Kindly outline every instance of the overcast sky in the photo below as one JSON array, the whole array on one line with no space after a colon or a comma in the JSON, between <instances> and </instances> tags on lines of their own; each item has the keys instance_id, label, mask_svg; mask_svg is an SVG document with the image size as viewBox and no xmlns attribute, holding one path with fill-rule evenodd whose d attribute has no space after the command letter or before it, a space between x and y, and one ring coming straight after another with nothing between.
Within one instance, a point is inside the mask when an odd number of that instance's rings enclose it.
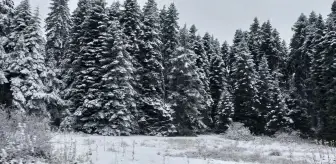
<instances>
[{"instance_id":1,"label":"overcast sky","mask_svg":"<svg viewBox=\"0 0 336 164\"><path fill-rule=\"evenodd\" d=\"M156 0L160 6L174 2L176 5L180 14L180 27L186 22L188 25L195 24L202 35L207 31L216 36L221 41L226 40L231 43L235 30L240 28L246 30L248 29L254 17L258 17L262 21L271 20L273 26L278 29L283 39L289 41L292 35L291 27L301 13L309 14L312 10L322 14L325 18L330 12L331 5L334 0ZM29 0L33 6L40 6L41 16L44 19L48 11L49 4L49 0ZM76 6L78 0L70 0L70 9L73 10ZM144 4L146 0L138 0L141 6ZM20 2L20 0L13 0L16 4ZM116 0L107 0L108 4Z\"/></svg>"}]
</instances>

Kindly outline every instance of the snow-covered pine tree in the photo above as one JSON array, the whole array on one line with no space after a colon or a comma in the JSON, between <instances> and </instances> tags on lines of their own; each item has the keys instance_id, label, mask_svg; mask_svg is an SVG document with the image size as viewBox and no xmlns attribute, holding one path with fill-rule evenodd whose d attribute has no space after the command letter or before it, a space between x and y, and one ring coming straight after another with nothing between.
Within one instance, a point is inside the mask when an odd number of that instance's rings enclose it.
<instances>
[{"instance_id":1,"label":"snow-covered pine tree","mask_svg":"<svg viewBox=\"0 0 336 164\"><path fill-rule=\"evenodd\" d=\"M121 17L121 5L119 1L115 1L115 3L114 1L108 10L109 22L109 26L111 26L112 22L115 21L120 21Z\"/></svg>"},{"instance_id":2,"label":"snow-covered pine tree","mask_svg":"<svg viewBox=\"0 0 336 164\"><path fill-rule=\"evenodd\" d=\"M171 4L168 9L169 10L165 10L165 8L162 9L160 15L161 25L161 39L162 43L161 52L163 57L164 75L165 80L164 83L168 85L168 76L169 70L171 70L173 66L172 67L171 61L170 59L174 58L177 54L177 49L179 45L178 36L179 30L178 32L179 26L177 21L178 19L178 13L175 4ZM165 85L165 98L167 99L169 92L169 87L171 86Z\"/></svg>"},{"instance_id":3,"label":"snow-covered pine tree","mask_svg":"<svg viewBox=\"0 0 336 164\"><path fill-rule=\"evenodd\" d=\"M220 45L218 41L213 41L214 52L211 57L210 64L210 73L209 77L210 81L210 88L211 94L213 101L213 105L211 111L211 118L215 123L215 118L218 113L219 109L218 110L220 99L224 90L225 86L225 73L226 71L223 59L220 50ZM211 126L214 127L214 125Z\"/></svg>"},{"instance_id":4,"label":"snow-covered pine tree","mask_svg":"<svg viewBox=\"0 0 336 164\"><path fill-rule=\"evenodd\" d=\"M148 0L144 7L143 12L143 24L142 28L143 34L141 38L142 42L140 45L140 53L141 57L139 61L142 66L141 80L142 85L141 92L141 105L139 108L141 114L139 123L142 134L151 135L163 135L165 136L170 135L176 131L175 127L173 126L172 109L169 108L166 103L164 87L163 60L162 54L160 50L161 44L159 33L160 33L159 15L156 2L153 0Z\"/></svg>"},{"instance_id":5,"label":"snow-covered pine tree","mask_svg":"<svg viewBox=\"0 0 336 164\"><path fill-rule=\"evenodd\" d=\"M231 48L231 52L229 53L228 60L227 59L228 64L229 76L232 78L228 78L232 80L229 80L232 81L234 80L233 77L231 77L233 72L234 66L235 61L236 63L235 52L236 54L235 50L237 50L232 48L233 47L238 47L238 46L240 43L243 38L244 40L244 35L242 30L241 29L237 29L239 30L236 30L233 41L233 44ZM232 85L234 84L231 84L231 81L230 83L230 85Z\"/></svg>"},{"instance_id":6,"label":"snow-covered pine tree","mask_svg":"<svg viewBox=\"0 0 336 164\"><path fill-rule=\"evenodd\" d=\"M210 81L207 75L208 75L209 67L209 62L204 49L202 40L201 36L197 35L197 29L195 25L192 25L189 31L189 42L191 49L197 56L196 64L198 69L199 77L201 80L203 84L204 90L205 90L207 94L205 95L204 96L206 100L207 105L206 109L202 111L203 121L207 126L211 125L211 110L213 102L210 91Z\"/></svg>"},{"instance_id":7,"label":"snow-covered pine tree","mask_svg":"<svg viewBox=\"0 0 336 164\"><path fill-rule=\"evenodd\" d=\"M139 95L137 95L136 102L140 107L141 105L141 100L140 102L141 92L142 87L141 84L142 84L140 78L141 80L142 70L142 66L140 63L142 57L140 54L140 49L142 30L141 32L142 26L142 20L141 22L142 13L139 5L137 1L138 0L125 0L123 6L123 10L121 16L120 22L122 26L123 31L126 37L126 45L127 45L126 49L131 57L132 57L132 62L135 69L134 72L135 80L133 86L138 92Z\"/></svg>"},{"instance_id":8,"label":"snow-covered pine tree","mask_svg":"<svg viewBox=\"0 0 336 164\"><path fill-rule=\"evenodd\" d=\"M323 44L323 65L322 73L323 77L323 92L322 90L323 95L323 99L325 105L322 114L324 117L323 124L323 128L320 134L325 140L332 141L336 140L336 125L336 114L335 110L336 94L335 90L336 86L336 80L335 82L336 72L336 58L335 54L336 48L335 50L336 28L336 1L334 1L331 8L331 12L328 16L326 23L326 33L324 37Z\"/></svg>"},{"instance_id":9,"label":"snow-covered pine tree","mask_svg":"<svg viewBox=\"0 0 336 164\"><path fill-rule=\"evenodd\" d=\"M270 21L266 21L268 22L263 23L261 27L261 46L260 50L261 56L262 56L266 55L268 62L268 64L272 73L279 68L279 66L281 62L281 54L279 48L280 50L281 41L279 35L279 34L276 29L273 28Z\"/></svg>"},{"instance_id":10,"label":"snow-covered pine tree","mask_svg":"<svg viewBox=\"0 0 336 164\"><path fill-rule=\"evenodd\" d=\"M178 47L177 53L174 57L170 59L173 66L169 72L168 79L169 83L168 84L170 89L169 92L169 100L174 110L174 122L177 128L179 135L193 135L196 133L201 132L207 127L202 121L202 115L201 111L206 108L206 100L203 96L207 94L203 88L203 84L199 77L196 64L197 56L194 52L184 47Z\"/></svg>"},{"instance_id":11,"label":"snow-covered pine tree","mask_svg":"<svg viewBox=\"0 0 336 164\"><path fill-rule=\"evenodd\" d=\"M68 46L69 35L71 27L70 11L68 5L68 0L52 0L50 10L46 19L45 18L46 27L45 25L47 42L46 45L46 61L49 67L53 68L59 77L61 77L61 64L65 57Z\"/></svg>"},{"instance_id":12,"label":"snow-covered pine tree","mask_svg":"<svg viewBox=\"0 0 336 164\"><path fill-rule=\"evenodd\" d=\"M305 134L309 133L311 128L309 116L308 111L309 106L308 105L308 96L306 91L307 85L307 81L309 77L310 73L309 63L310 63L309 57L307 53L305 48L303 47L307 36L307 30L306 30L308 23L307 17L302 13L293 27L294 34L291 40L290 47L290 56L289 63L290 67L289 72L291 76L290 93L290 98L288 104L289 109L290 107L290 116L294 122L293 128L300 131Z\"/></svg>"},{"instance_id":13,"label":"snow-covered pine tree","mask_svg":"<svg viewBox=\"0 0 336 164\"><path fill-rule=\"evenodd\" d=\"M11 90L13 95L13 106L17 109L26 113L39 115L49 117L53 110L50 105L63 105L64 103L56 91L53 90L52 82L55 78L54 74L45 64L45 54L44 48L45 42L41 34L39 14L37 9L33 15L30 10L30 5L28 0L23 0L15 9L15 16L11 28L13 31L11 32L8 47L13 47L13 49L9 49L9 55L5 62L5 69L9 70L10 74L14 74L19 75L10 79Z\"/></svg>"},{"instance_id":14,"label":"snow-covered pine tree","mask_svg":"<svg viewBox=\"0 0 336 164\"><path fill-rule=\"evenodd\" d=\"M249 49L252 55L256 65L256 70L258 70L260 61L261 63L261 56L262 56L260 51L262 39L261 41L261 29L260 24L258 18L254 18L254 21L252 25L251 23L249 34L248 43Z\"/></svg>"},{"instance_id":15,"label":"snow-covered pine tree","mask_svg":"<svg viewBox=\"0 0 336 164\"><path fill-rule=\"evenodd\" d=\"M5 77L4 62L7 57L7 53L4 48L5 42L7 41L9 33L10 33L10 28L13 17L14 9L14 2L11 0L1 0L0 3L0 84L8 83L8 79ZM6 99L5 92L6 91L2 90L1 91L2 94L0 95L1 99L1 101L0 103L5 104L9 106L10 104L10 100L4 100ZM8 90L9 90L9 88L5 88ZM4 86L3 89L5 89Z\"/></svg>"},{"instance_id":16,"label":"snow-covered pine tree","mask_svg":"<svg viewBox=\"0 0 336 164\"><path fill-rule=\"evenodd\" d=\"M226 71L228 70L228 60L230 52L230 47L227 41L224 41L224 42L221 47L221 51L222 59L223 59ZM225 73L226 77L228 77L227 72Z\"/></svg>"},{"instance_id":17,"label":"snow-covered pine tree","mask_svg":"<svg viewBox=\"0 0 336 164\"><path fill-rule=\"evenodd\" d=\"M14 4L13 0L1 0L0 3L0 35L1 37L6 36L9 34L10 30L10 25L13 18L14 8Z\"/></svg>"},{"instance_id":18,"label":"snow-covered pine tree","mask_svg":"<svg viewBox=\"0 0 336 164\"><path fill-rule=\"evenodd\" d=\"M274 70L273 75L271 80L270 89L270 100L271 98L270 109L266 116L266 125L265 130L266 128L266 134L270 135L274 134L280 130L285 130L286 132L293 122L291 118L289 116L289 111L288 107L286 103L286 96L280 87L280 81L279 81L281 74Z\"/></svg>"},{"instance_id":19,"label":"snow-covered pine tree","mask_svg":"<svg viewBox=\"0 0 336 164\"><path fill-rule=\"evenodd\" d=\"M203 39L204 49L209 62L209 64L211 60L211 56L213 56L214 50L214 48L212 44L211 36L207 31L203 37ZM209 74L210 74L210 63L209 65ZM207 75L209 76L211 75L209 75Z\"/></svg>"},{"instance_id":20,"label":"snow-covered pine tree","mask_svg":"<svg viewBox=\"0 0 336 164\"><path fill-rule=\"evenodd\" d=\"M234 104L233 102L234 98L230 92L228 88L228 87L227 83L224 88L219 102L218 105L215 118L214 121L215 126L214 127L214 131L217 133L223 133L228 129L230 124L232 123L234 114Z\"/></svg>"},{"instance_id":21,"label":"snow-covered pine tree","mask_svg":"<svg viewBox=\"0 0 336 164\"><path fill-rule=\"evenodd\" d=\"M83 57L81 48L85 43L81 40L86 31L83 27L84 20L85 20L91 7L91 0L79 0L77 4L77 8L76 8L71 16L72 26L70 31L69 42L69 48L65 57L64 65L63 67L65 72L63 74L64 77L63 80L66 86L66 88L62 96L67 100L71 100L71 105L67 109L67 117L62 123L62 128L71 128L72 124L75 124L73 115L76 109L78 109L80 105L84 102L83 96L85 93L81 90L74 87L76 84L80 84L80 79L78 79L82 66L81 62Z\"/></svg>"},{"instance_id":22,"label":"snow-covered pine tree","mask_svg":"<svg viewBox=\"0 0 336 164\"><path fill-rule=\"evenodd\" d=\"M102 119L98 126L101 129L97 132L104 135L128 135L132 134L137 133L138 127L137 121L133 114L136 109L136 106L134 97L136 93L132 85L134 79L133 74L134 68L132 64L132 58L126 50L126 37L123 32L120 24L118 20L115 20L111 22L110 21L111 25L108 29L107 48L108 46L109 51L103 55L101 62L103 66L102 67L102 85L101 89L103 93L102 98L102 111L98 113Z\"/></svg>"},{"instance_id":23,"label":"snow-covered pine tree","mask_svg":"<svg viewBox=\"0 0 336 164\"><path fill-rule=\"evenodd\" d=\"M258 120L258 123L256 127L258 134L264 134L267 121L266 116L267 118L267 114L272 110L271 102L272 103L271 91L272 87L272 78L268 63L266 56L262 56L258 66L258 78L256 86L258 90L258 96L259 100L257 104L257 107L260 113Z\"/></svg>"},{"instance_id":24,"label":"snow-covered pine tree","mask_svg":"<svg viewBox=\"0 0 336 164\"><path fill-rule=\"evenodd\" d=\"M242 37L239 42L236 42L232 48L232 53L234 53L235 59L233 66L233 70L232 77L234 81L234 106L235 112L234 117L234 121L242 122L247 127L254 133L258 134L258 130L256 128L257 123L258 125L259 112L256 106L258 102L258 97L257 93L258 93L256 86L257 80L257 73L254 68L255 68L253 58L249 50L246 39L245 37Z\"/></svg>"},{"instance_id":25,"label":"snow-covered pine tree","mask_svg":"<svg viewBox=\"0 0 336 164\"><path fill-rule=\"evenodd\" d=\"M324 111L325 107L324 100L325 100L323 95L325 92L324 93L323 82L323 52L325 48L323 44L325 33L325 29L326 29L324 20L322 16L323 15L319 15L316 22L315 27L316 25L316 30L314 34L314 38L312 39L312 43L314 46L314 48L312 56L311 79L312 82L313 98L312 98L314 114L313 115L314 122L312 126L315 128L315 133L319 136L317 137L321 137L320 133L323 129L323 123L325 120L326 114Z\"/></svg>"},{"instance_id":26,"label":"snow-covered pine tree","mask_svg":"<svg viewBox=\"0 0 336 164\"><path fill-rule=\"evenodd\" d=\"M105 0L92 0L91 3L91 8L87 11L87 15L82 25L82 30L85 31L80 38L81 43L80 58L80 71L77 75L75 83L73 87L79 95L74 96L80 96L81 102L74 113L76 120L76 130L81 131L88 133L101 133L102 127L98 125L102 122L104 122L104 118L102 114L102 98L103 94L101 89L102 69L101 65L101 61L106 53L108 53L106 45L107 35L107 31L108 19Z\"/></svg>"}]
</instances>

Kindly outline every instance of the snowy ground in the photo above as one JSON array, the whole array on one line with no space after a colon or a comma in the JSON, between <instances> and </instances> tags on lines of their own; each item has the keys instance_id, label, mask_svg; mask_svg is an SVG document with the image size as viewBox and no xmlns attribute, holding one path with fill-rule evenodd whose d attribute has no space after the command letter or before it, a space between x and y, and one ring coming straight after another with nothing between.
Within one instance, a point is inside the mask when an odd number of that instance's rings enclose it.
<instances>
[{"instance_id":1,"label":"snowy ground","mask_svg":"<svg viewBox=\"0 0 336 164\"><path fill-rule=\"evenodd\" d=\"M64 154L64 161L74 161L71 156L76 156L77 163L110 164L255 164L259 163L268 164L334 164L336 157L336 149L324 146L312 144L305 142L281 142L265 137L257 137L251 141L237 141L226 139L221 136L178 137L171 138L159 137L134 136L130 137L108 137L73 134L56 134L53 140L55 147Z\"/></svg>"}]
</instances>

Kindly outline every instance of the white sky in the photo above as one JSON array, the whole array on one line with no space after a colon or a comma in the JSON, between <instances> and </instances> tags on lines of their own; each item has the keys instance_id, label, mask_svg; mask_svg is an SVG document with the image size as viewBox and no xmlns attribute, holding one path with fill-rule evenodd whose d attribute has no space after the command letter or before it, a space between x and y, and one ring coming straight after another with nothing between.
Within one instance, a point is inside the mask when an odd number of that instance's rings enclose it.
<instances>
[{"instance_id":1,"label":"white sky","mask_svg":"<svg viewBox=\"0 0 336 164\"><path fill-rule=\"evenodd\" d=\"M186 22L189 26L195 24L202 35L207 31L216 36L221 41L227 40L231 44L235 30L240 28L247 30L252 22L253 18L257 16L262 21L271 20L273 26L277 28L282 38L289 42L292 35L291 27L301 13L305 13L307 16L312 10L322 14L325 18L330 12L331 5L334 0L157 0L160 6L174 2L176 5L180 14L180 27ZM49 4L50 0L30 0L30 3L34 6L40 6L41 16L44 19L48 11ZM77 4L77 0L70 0L70 9L73 10ZM146 0L138 0L141 6L144 4ZM16 4L20 2L20 0L13 0ZM105 0L110 3L116 0Z\"/></svg>"}]
</instances>

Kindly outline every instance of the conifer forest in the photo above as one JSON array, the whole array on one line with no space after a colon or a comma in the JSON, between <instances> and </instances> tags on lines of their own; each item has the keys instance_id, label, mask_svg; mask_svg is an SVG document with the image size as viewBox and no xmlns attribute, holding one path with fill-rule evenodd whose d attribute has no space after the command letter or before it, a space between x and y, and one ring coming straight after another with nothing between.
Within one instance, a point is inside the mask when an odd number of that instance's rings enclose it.
<instances>
[{"instance_id":1,"label":"conifer forest","mask_svg":"<svg viewBox=\"0 0 336 164\"><path fill-rule=\"evenodd\" d=\"M22 0L17 5L11 0L0 0L0 103L7 112L18 111L28 115L33 115L48 118L55 129L107 136L147 135L152 136L192 136L202 134L224 133L233 122L240 122L254 134L272 136L279 131L283 132L298 131L303 138L311 138L333 142L336 137L336 1L331 5L330 14L326 17L314 12L299 15L292 27L293 34L289 44L284 41L271 21L261 22L255 17L247 31L238 29L232 42L221 42L211 33L199 33L197 26L190 24L178 24L179 13L174 3L160 8L155 0L148 0L144 6L140 6L136 0L114 1L111 6L104 0L79 0L75 11L70 11L68 4L70 0L51 0L49 13L44 21L40 18L39 10L32 7L33 0Z\"/></svg>"}]
</instances>

